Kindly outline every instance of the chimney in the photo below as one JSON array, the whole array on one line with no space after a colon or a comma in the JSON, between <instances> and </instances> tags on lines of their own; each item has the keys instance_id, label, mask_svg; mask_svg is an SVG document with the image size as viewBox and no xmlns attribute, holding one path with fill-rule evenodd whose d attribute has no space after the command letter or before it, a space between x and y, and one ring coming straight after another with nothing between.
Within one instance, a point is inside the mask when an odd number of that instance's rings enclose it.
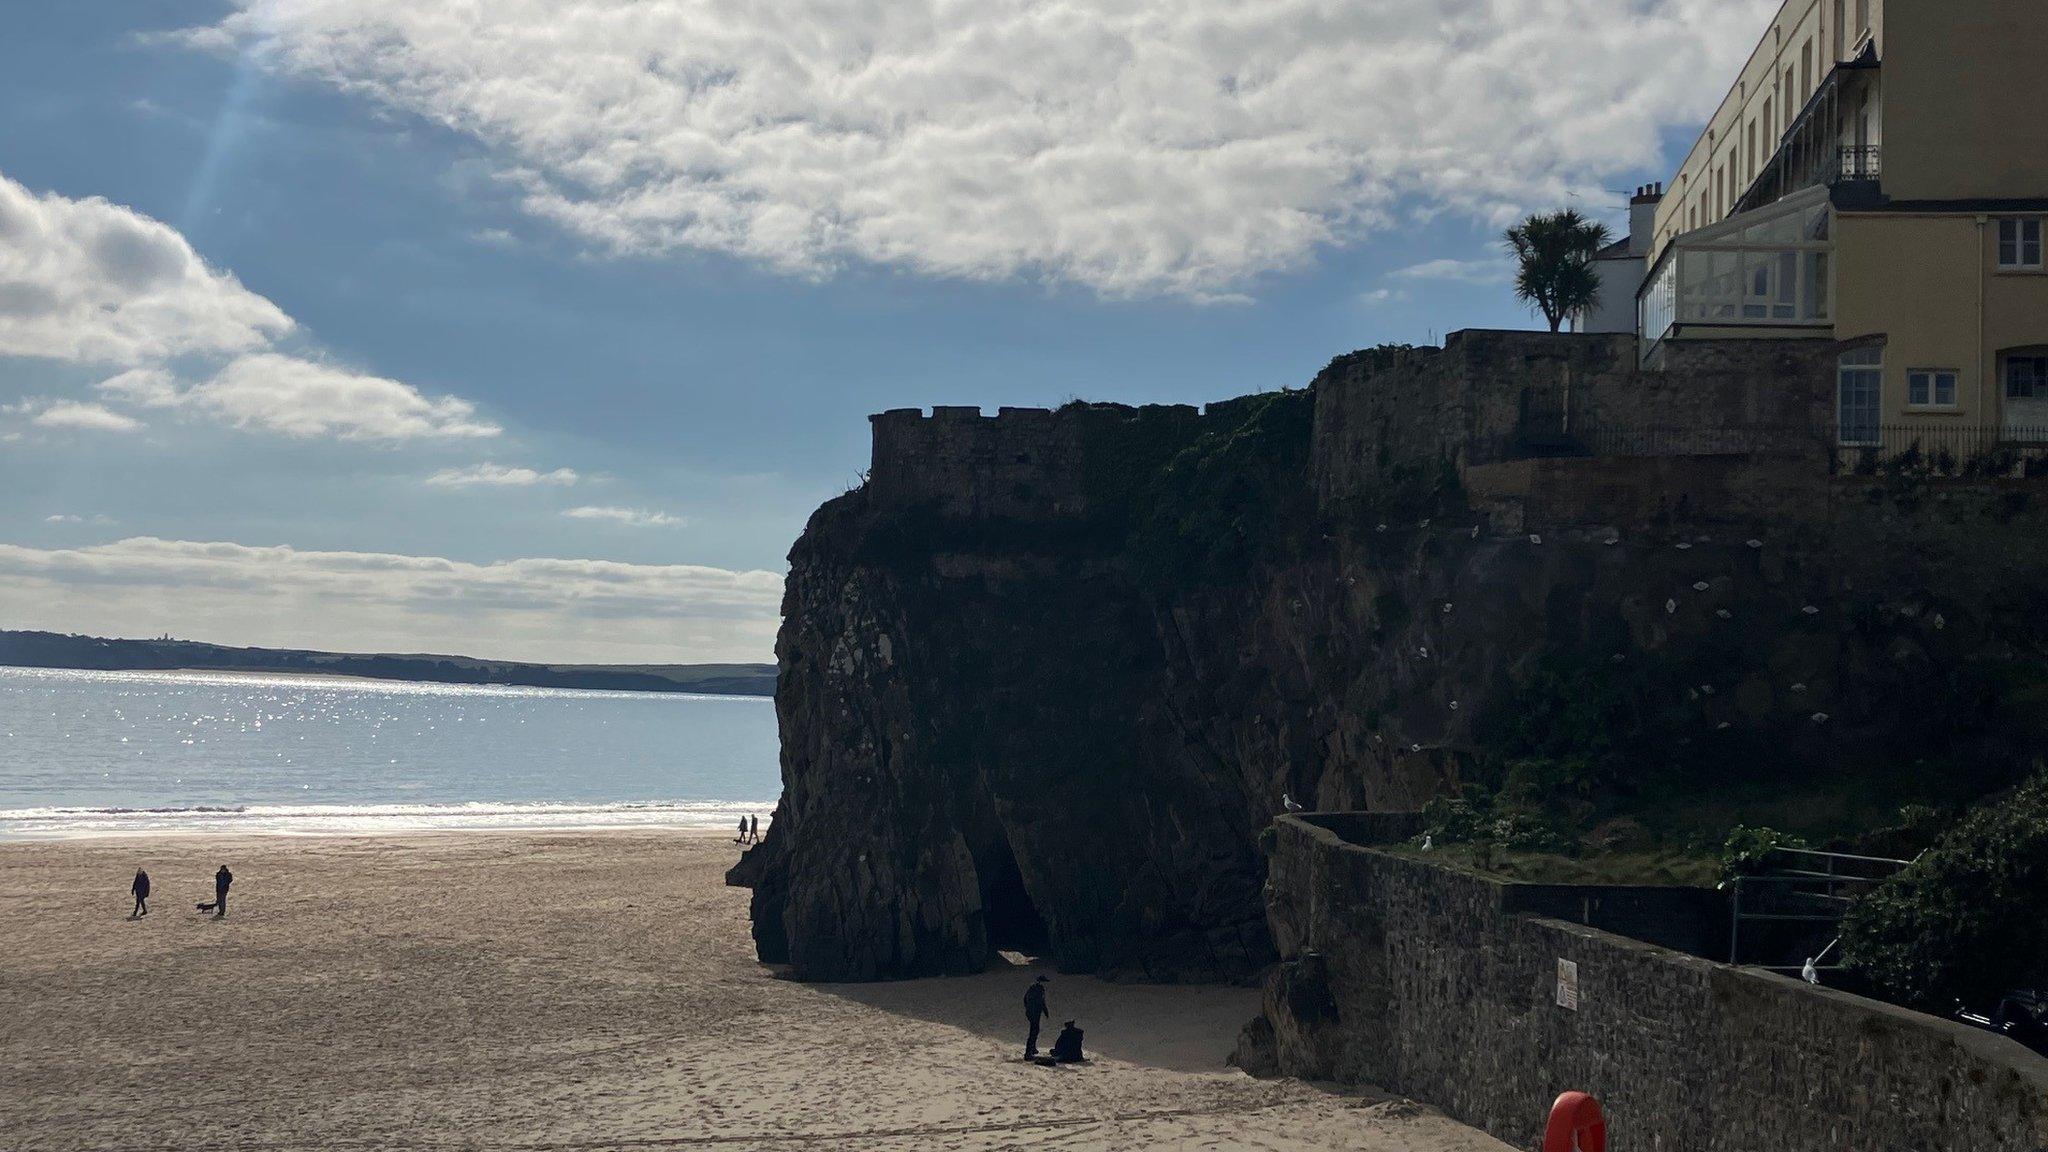
<instances>
[{"instance_id":1,"label":"chimney","mask_svg":"<svg viewBox=\"0 0 2048 1152\"><path fill-rule=\"evenodd\" d=\"M1660 182L1639 187L1630 202L1630 251L1632 255L1647 256L1652 246L1657 208L1664 196L1664 185Z\"/></svg>"}]
</instances>

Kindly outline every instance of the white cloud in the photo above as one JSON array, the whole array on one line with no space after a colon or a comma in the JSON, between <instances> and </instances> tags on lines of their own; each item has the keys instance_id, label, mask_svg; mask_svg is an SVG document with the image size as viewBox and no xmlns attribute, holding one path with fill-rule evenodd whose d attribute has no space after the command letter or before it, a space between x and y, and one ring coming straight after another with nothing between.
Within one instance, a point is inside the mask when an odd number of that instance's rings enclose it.
<instances>
[{"instance_id":1,"label":"white cloud","mask_svg":"<svg viewBox=\"0 0 2048 1152\"><path fill-rule=\"evenodd\" d=\"M292 320L272 302L242 286L231 274L208 267L176 230L132 210L96 197L76 201L52 193L37 195L0 173L0 354L94 363L135 364L181 355L231 353L261 347L292 329Z\"/></svg>"},{"instance_id":2,"label":"white cloud","mask_svg":"<svg viewBox=\"0 0 2048 1152\"><path fill-rule=\"evenodd\" d=\"M442 469L428 476L424 482L430 486L451 487L494 486L528 487L538 485L572 486L581 478L572 468L558 468L545 473L526 467L512 467L486 462L462 468Z\"/></svg>"},{"instance_id":3,"label":"white cloud","mask_svg":"<svg viewBox=\"0 0 2048 1152\"><path fill-rule=\"evenodd\" d=\"M301 438L332 436L343 439L399 440L432 437L491 437L501 434L501 426L477 418L473 404L452 396L429 398L410 385L295 356L266 351L233 358L208 380L181 389L164 373L128 372L99 384L102 391L148 407L179 409L201 413L239 428L251 428Z\"/></svg>"},{"instance_id":4,"label":"white cloud","mask_svg":"<svg viewBox=\"0 0 2048 1152\"><path fill-rule=\"evenodd\" d=\"M580 506L564 510L562 515L570 518L609 521L636 527L669 526L682 526L687 524L685 519L660 511L611 506Z\"/></svg>"},{"instance_id":5,"label":"white cloud","mask_svg":"<svg viewBox=\"0 0 2048 1152\"><path fill-rule=\"evenodd\" d=\"M500 426L478 417L472 403L454 396L428 397L411 385L281 350L277 342L294 328L293 321L272 302L240 285L231 274L208 268L176 230L129 209L97 198L74 200L54 194L36 195L0 174L0 357L29 356L125 368L96 386L105 403L38 401L30 423L47 428L133 431L144 422L113 407L176 409L240 427L303 437L394 440L424 437L485 437L499 435ZM175 357L201 358L215 366L199 382L184 385L168 364Z\"/></svg>"},{"instance_id":6,"label":"white cloud","mask_svg":"<svg viewBox=\"0 0 2048 1152\"><path fill-rule=\"evenodd\" d=\"M81 523L83 518L74 514L53 514L45 517L45 522L54 524L65 523Z\"/></svg>"},{"instance_id":7,"label":"white cloud","mask_svg":"<svg viewBox=\"0 0 2048 1152\"><path fill-rule=\"evenodd\" d=\"M1410 295L1404 290L1380 288L1360 293L1359 302L1369 307L1376 307L1394 303L1406 302Z\"/></svg>"},{"instance_id":8,"label":"white cloud","mask_svg":"<svg viewBox=\"0 0 2048 1152\"><path fill-rule=\"evenodd\" d=\"M145 425L140 421L97 404L39 398L28 398L16 404L0 407L0 413L27 416L29 424L37 427L64 430L126 432L140 430Z\"/></svg>"},{"instance_id":9,"label":"white cloud","mask_svg":"<svg viewBox=\"0 0 2048 1152\"><path fill-rule=\"evenodd\" d=\"M1403 202L1503 221L1516 211L1587 193L1658 158L1662 128L1703 118L1720 89L1699 79L1732 74L1776 0L1268 0L1032 0L738 3L733 0L492 0L235 0L240 10L194 37L205 48L232 42L284 72L315 78L487 141L530 212L620 253L717 250L798 274L821 275L852 259L969 279L1026 275L1082 284L1107 294L1233 295L1260 273L1303 265L1321 246L1355 244L1401 215Z\"/></svg>"},{"instance_id":10,"label":"white cloud","mask_svg":"<svg viewBox=\"0 0 2048 1152\"><path fill-rule=\"evenodd\" d=\"M130 369L98 383L95 388L109 398L146 407L169 407L175 404L179 395L176 378L167 370L152 367Z\"/></svg>"},{"instance_id":11,"label":"white cloud","mask_svg":"<svg viewBox=\"0 0 2048 1152\"><path fill-rule=\"evenodd\" d=\"M153 635L166 631L228 643L297 646L364 651L439 651L548 661L663 662L770 659L783 582L778 574L687 565L648 565L577 559L519 559L480 564L429 556L322 551L137 537L94 547L42 550L0 543L0 617L21 626L99 634Z\"/></svg>"},{"instance_id":12,"label":"white cloud","mask_svg":"<svg viewBox=\"0 0 2048 1152\"><path fill-rule=\"evenodd\" d=\"M420 437L492 437L503 431L498 425L477 419L473 404L450 395L431 399L409 384L277 353L258 353L233 359L216 376L185 391L178 403L213 413L236 426L261 428L296 437L337 436L346 439L404 439Z\"/></svg>"},{"instance_id":13,"label":"white cloud","mask_svg":"<svg viewBox=\"0 0 2048 1152\"><path fill-rule=\"evenodd\" d=\"M1408 279L1448 281L1476 284L1503 284L1514 277L1514 265L1507 258L1493 259L1462 260L1443 258L1428 261L1399 269L1388 275Z\"/></svg>"}]
</instances>

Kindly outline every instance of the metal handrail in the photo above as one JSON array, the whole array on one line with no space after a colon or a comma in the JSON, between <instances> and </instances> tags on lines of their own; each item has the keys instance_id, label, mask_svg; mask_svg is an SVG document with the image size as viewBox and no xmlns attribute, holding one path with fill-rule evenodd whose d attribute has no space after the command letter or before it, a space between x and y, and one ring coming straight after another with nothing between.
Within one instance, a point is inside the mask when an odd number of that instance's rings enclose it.
<instances>
[{"instance_id":1,"label":"metal handrail","mask_svg":"<svg viewBox=\"0 0 2048 1152\"><path fill-rule=\"evenodd\" d=\"M1830 174L1830 183L1854 180L1879 180L1882 173L1882 147L1877 145L1838 146Z\"/></svg>"}]
</instances>

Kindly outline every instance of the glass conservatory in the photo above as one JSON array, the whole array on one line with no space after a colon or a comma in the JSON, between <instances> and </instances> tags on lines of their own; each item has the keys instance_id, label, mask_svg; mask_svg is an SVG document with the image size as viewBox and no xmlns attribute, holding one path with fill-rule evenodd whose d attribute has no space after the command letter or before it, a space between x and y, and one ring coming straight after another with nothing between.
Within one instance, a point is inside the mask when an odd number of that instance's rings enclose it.
<instances>
[{"instance_id":1,"label":"glass conservatory","mask_svg":"<svg viewBox=\"0 0 2048 1152\"><path fill-rule=\"evenodd\" d=\"M1825 328L1832 326L1828 294L1831 214L1827 188L1813 188L1760 209L1675 238L1661 256L1639 295L1639 320L1645 356L1662 339L1681 335L1686 327L1782 329Z\"/></svg>"}]
</instances>

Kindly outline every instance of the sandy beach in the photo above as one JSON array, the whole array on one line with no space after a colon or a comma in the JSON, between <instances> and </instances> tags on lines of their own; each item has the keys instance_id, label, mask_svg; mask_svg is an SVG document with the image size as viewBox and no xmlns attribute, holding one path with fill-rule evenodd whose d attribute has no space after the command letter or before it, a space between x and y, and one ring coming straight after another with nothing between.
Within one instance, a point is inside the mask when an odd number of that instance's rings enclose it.
<instances>
[{"instance_id":1,"label":"sandy beach","mask_svg":"<svg viewBox=\"0 0 2048 1152\"><path fill-rule=\"evenodd\" d=\"M1507 1146L1405 1101L1247 1077L1223 1063L1257 996L1246 989L1117 985L1054 974L1052 1009L1086 1027L1092 1063L1053 1070L1021 1063L1021 995L1032 969L886 985L814 986L784 981L752 959L744 891L724 888L721 875L738 850L721 834L630 832L599 834L435 834L377 837L93 839L0 845L0 1143L11 1149L581 1149L695 1147L999 1150L1160 1148L1495 1152ZM226 921L194 912L222 860L237 876ZM129 920L128 881L140 863L156 883L148 918Z\"/></svg>"}]
</instances>

